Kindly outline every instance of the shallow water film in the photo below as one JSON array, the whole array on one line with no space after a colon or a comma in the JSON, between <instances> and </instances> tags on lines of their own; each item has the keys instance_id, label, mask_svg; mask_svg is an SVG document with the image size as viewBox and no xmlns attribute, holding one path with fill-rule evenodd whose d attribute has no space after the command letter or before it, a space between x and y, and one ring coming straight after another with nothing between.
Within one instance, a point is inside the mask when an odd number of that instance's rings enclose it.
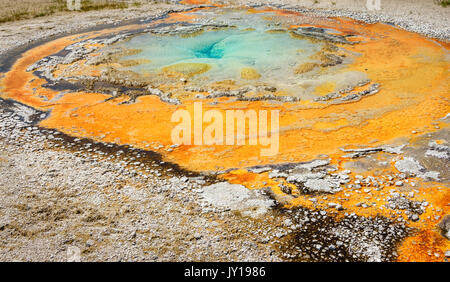
<instances>
[{"instance_id":1,"label":"shallow water film","mask_svg":"<svg viewBox=\"0 0 450 282\"><path fill-rule=\"evenodd\" d=\"M291 233L285 237L291 247L288 260L354 260L443 261L450 246L442 224L449 212L449 147L448 143L449 99L449 44L382 23L369 24L345 18L306 15L296 11L267 8L242 8L204 7L186 11L169 13L160 18L143 20L137 23L62 37L28 49L15 61L1 79L2 98L15 101L46 114L36 122L42 128L54 129L74 138L87 138L99 143L126 146L157 153L162 162L174 164L184 173L188 171L213 177L216 182L205 188L204 200L210 205L230 210L237 209L243 216L261 217L275 207L252 192L261 191L282 211L293 215ZM173 130L180 121L173 118L173 113L181 110L188 117L185 143L174 143ZM243 125L227 129L228 111L254 111L258 126L251 126L252 113L242 119ZM213 195L234 195L246 190L244 198L256 205L224 202ZM263 141L262 133L277 137L276 153L262 154L271 144ZM376 236L362 240L366 228L376 228ZM319 224L306 220L314 211L323 218ZM357 252L342 238L354 236ZM262 113L267 113L267 129L261 131ZM334 246L327 249L309 249L316 245ZM206 141L213 128L215 132L211 142ZM194 133L200 126L200 136Z\"/></svg>"}]
</instances>

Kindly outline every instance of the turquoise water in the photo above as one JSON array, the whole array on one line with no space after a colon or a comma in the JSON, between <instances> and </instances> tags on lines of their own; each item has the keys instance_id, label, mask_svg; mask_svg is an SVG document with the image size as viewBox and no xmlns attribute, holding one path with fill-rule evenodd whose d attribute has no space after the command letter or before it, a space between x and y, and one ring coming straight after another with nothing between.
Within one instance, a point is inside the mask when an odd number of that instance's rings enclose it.
<instances>
[{"instance_id":1,"label":"turquoise water","mask_svg":"<svg viewBox=\"0 0 450 282\"><path fill-rule=\"evenodd\" d=\"M240 79L240 70L245 67L251 67L255 69L262 75L260 79L268 82L272 81L287 80L293 77L293 70L295 66L304 61L321 47L320 45L291 37L288 32L278 33L268 32L264 29L253 30L233 28L221 30L207 31L191 37L185 37L178 35L166 35L144 34L135 37L121 45L127 48L142 49L141 53L123 59L147 59L152 62L127 68L139 72L158 72L164 67L180 63L205 63L210 65L211 69L205 73L195 76L195 78L207 78L211 80Z\"/></svg>"}]
</instances>

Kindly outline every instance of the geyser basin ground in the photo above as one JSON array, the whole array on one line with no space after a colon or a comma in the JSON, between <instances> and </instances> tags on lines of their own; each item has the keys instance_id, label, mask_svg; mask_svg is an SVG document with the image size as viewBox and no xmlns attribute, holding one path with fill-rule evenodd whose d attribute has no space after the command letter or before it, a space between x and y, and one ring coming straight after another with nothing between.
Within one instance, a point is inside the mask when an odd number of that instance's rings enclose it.
<instances>
[{"instance_id":1,"label":"geyser basin ground","mask_svg":"<svg viewBox=\"0 0 450 282\"><path fill-rule=\"evenodd\" d=\"M49 114L38 125L79 137L87 137L97 141L131 146L160 153L164 160L193 171L216 174L223 180L252 189L263 189L284 206L328 210L332 221L340 221L346 213L368 218L378 215L384 218L402 219L419 231L396 245L399 238L391 238L389 251L397 247L399 260L442 260L449 244L435 227L448 212L448 82L448 43L434 40L383 23L369 24L341 18L310 17L297 12L261 8L248 9L203 8L186 12L172 13L163 18L139 24L60 38L29 50L14 64L1 81L2 97L14 100ZM280 148L277 156L261 157L259 146L173 146L170 135L175 124L170 122L171 113L183 108L193 113L194 103L201 101L205 110L262 109L280 111ZM292 238L301 246L312 242ZM416 246L415 241L424 242L425 246ZM294 258L305 259L302 255L293 254Z\"/></svg>"}]
</instances>

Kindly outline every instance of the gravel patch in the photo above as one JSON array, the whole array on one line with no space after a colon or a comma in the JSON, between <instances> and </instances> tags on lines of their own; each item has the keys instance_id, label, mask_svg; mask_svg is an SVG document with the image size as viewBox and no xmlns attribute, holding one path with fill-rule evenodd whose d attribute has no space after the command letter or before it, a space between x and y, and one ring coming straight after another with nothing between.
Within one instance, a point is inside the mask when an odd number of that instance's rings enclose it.
<instances>
[{"instance_id":1,"label":"gravel patch","mask_svg":"<svg viewBox=\"0 0 450 282\"><path fill-rule=\"evenodd\" d=\"M0 261L276 261L280 260L274 246L281 243L275 235L285 217L276 215L269 209L269 200L258 200L254 203L265 207L264 222L236 214L232 211L207 211L201 204L203 186L212 180L200 175L181 174L174 169L166 167L157 160L153 163L146 163L138 157L142 152L111 145L71 139L56 131L37 127L33 123L37 117L45 117L45 113L37 112L21 104L0 100L0 174L7 177L0 177Z\"/></svg>"}]
</instances>

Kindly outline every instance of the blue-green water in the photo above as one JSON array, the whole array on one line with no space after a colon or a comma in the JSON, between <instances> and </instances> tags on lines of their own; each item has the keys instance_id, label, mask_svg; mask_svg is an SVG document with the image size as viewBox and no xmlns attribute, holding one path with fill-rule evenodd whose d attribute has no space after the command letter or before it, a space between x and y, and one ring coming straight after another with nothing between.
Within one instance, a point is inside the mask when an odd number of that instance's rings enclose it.
<instances>
[{"instance_id":1,"label":"blue-green water","mask_svg":"<svg viewBox=\"0 0 450 282\"><path fill-rule=\"evenodd\" d=\"M210 65L211 69L205 73L195 76L197 77L206 77L211 80L240 79L240 72L242 68L249 67L256 69L261 75L261 80L270 81L286 80L293 76L294 67L305 60L320 48L320 45L312 43L310 41L294 38L287 32L268 32L264 29L253 30L234 28L206 31L195 36L185 37L178 35L163 35L147 34L139 35L120 45L127 48L142 49L141 53L123 59L149 59L150 63L139 65L127 68L139 72L158 72L164 67L180 63L205 63Z\"/></svg>"}]
</instances>

